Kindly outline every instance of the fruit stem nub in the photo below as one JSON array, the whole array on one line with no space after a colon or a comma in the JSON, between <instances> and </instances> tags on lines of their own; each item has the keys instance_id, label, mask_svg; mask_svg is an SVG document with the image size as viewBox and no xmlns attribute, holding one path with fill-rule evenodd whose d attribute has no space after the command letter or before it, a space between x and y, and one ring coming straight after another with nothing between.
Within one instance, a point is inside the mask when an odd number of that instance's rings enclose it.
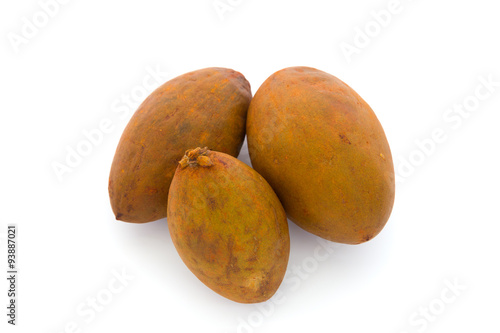
<instances>
[{"instance_id":1,"label":"fruit stem nub","mask_svg":"<svg viewBox=\"0 0 500 333\"><path fill-rule=\"evenodd\" d=\"M198 147L197 148L188 150L186 151L184 156L179 163L182 170L183 169L188 166L193 167L200 166L205 167L209 167L213 165L213 163L207 155L209 151L207 147L202 148Z\"/></svg>"}]
</instances>

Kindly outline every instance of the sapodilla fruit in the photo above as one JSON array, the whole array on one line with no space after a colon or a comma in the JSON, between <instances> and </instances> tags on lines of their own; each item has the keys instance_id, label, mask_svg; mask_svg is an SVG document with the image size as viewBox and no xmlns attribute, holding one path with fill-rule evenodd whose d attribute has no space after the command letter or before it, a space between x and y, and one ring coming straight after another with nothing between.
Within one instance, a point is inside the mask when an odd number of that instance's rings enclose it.
<instances>
[{"instance_id":1,"label":"sapodilla fruit","mask_svg":"<svg viewBox=\"0 0 500 333\"><path fill-rule=\"evenodd\" d=\"M247 126L248 147L252 165L271 185L280 199L290 219L302 228L327 240L350 244L357 244L370 240L380 232L390 216L395 196L395 179L391 151L383 129L375 114L366 102L349 86L334 76L313 68L303 67L291 67L276 72L265 81L255 94L248 111Z\"/></svg>"},{"instance_id":2,"label":"sapodilla fruit","mask_svg":"<svg viewBox=\"0 0 500 333\"><path fill-rule=\"evenodd\" d=\"M179 164L170 187L168 202L168 223L170 235L179 254L186 266L207 286L219 294L233 301L243 303L254 303L266 301L276 292L285 275L290 249L290 242L286 214L278 198L270 186L256 171L232 156L206 149L197 148L188 151Z\"/></svg>"},{"instance_id":3,"label":"sapodilla fruit","mask_svg":"<svg viewBox=\"0 0 500 333\"><path fill-rule=\"evenodd\" d=\"M206 68L179 76L167 82L154 91L139 107L124 130L116 151L112 165L109 180L109 194L112 208L117 220L139 223L152 221L166 217L168 192L170 184L179 161L187 149L198 146L208 146L214 149L237 157L244 141L246 116L251 97L250 85L243 75L230 69L222 68Z\"/></svg>"}]
</instances>

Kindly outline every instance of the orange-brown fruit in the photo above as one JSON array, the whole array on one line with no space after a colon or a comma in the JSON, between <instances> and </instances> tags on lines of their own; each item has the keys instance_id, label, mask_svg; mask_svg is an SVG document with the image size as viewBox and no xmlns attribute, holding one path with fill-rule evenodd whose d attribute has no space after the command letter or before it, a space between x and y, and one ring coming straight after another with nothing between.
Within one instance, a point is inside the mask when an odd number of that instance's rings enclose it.
<instances>
[{"instance_id":1,"label":"orange-brown fruit","mask_svg":"<svg viewBox=\"0 0 500 333\"><path fill-rule=\"evenodd\" d=\"M304 229L325 239L341 243L356 244L370 240L380 232L389 218L393 205L395 193L395 180L391 151L383 129L372 109L354 90L336 77L316 69L305 67L290 67L277 72L266 80L252 99L247 118L247 134L250 158L253 166L271 185L280 199L290 219Z\"/></svg>"},{"instance_id":2,"label":"orange-brown fruit","mask_svg":"<svg viewBox=\"0 0 500 333\"><path fill-rule=\"evenodd\" d=\"M256 171L232 156L218 152L198 148L188 151L179 164L172 182L168 199L168 226L174 244L180 256L186 265L205 285L226 298L241 303L253 303L265 301L275 293L282 281L285 274L289 256L290 242L286 214L277 196L267 182Z\"/></svg>"},{"instance_id":3,"label":"orange-brown fruit","mask_svg":"<svg viewBox=\"0 0 500 333\"><path fill-rule=\"evenodd\" d=\"M243 75L230 69L220 68L208 68L184 74L167 82L154 91L140 106L133 116L122 134L112 165L109 180L109 193L112 208L117 220L137 223L154 221L166 217L168 190L179 160L187 149L196 146L208 146L212 149L237 157L244 141L246 116L251 97L250 85Z\"/></svg>"}]
</instances>

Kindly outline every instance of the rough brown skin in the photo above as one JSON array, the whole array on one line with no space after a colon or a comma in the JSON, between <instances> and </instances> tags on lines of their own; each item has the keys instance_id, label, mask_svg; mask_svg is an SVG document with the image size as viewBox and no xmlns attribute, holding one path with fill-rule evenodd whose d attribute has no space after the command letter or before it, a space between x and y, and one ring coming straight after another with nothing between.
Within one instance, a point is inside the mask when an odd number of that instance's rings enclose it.
<instances>
[{"instance_id":1,"label":"rough brown skin","mask_svg":"<svg viewBox=\"0 0 500 333\"><path fill-rule=\"evenodd\" d=\"M167 207L168 189L178 163L187 149L198 146L203 146L235 156L239 154L244 139L246 116L251 97L250 85L243 75L230 69L220 68L207 68L182 75L167 82L154 91L142 104L135 113L122 134L112 165L109 180L109 194L113 211L118 220L138 223L154 221L167 216Z\"/></svg>"},{"instance_id":2,"label":"rough brown skin","mask_svg":"<svg viewBox=\"0 0 500 333\"><path fill-rule=\"evenodd\" d=\"M253 166L271 185L280 199L290 219L305 230L331 241L350 244L357 244L370 240L380 232L389 218L393 205L395 193L395 179L391 152L383 129L372 109L354 90L335 77L319 70L306 67L292 67L276 72L264 82L253 98L248 112L247 129L249 152Z\"/></svg>"},{"instance_id":3,"label":"rough brown skin","mask_svg":"<svg viewBox=\"0 0 500 333\"><path fill-rule=\"evenodd\" d=\"M267 182L254 170L232 156L217 152L197 149L188 151L179 165L172 182L168 199L168 226L174 245L185 264L205 285L226 298L241 303L254 303L266 301L276 292L285 275L289 255L290 243L286 214L277 196Z\"/></svg>"}]
</instances>

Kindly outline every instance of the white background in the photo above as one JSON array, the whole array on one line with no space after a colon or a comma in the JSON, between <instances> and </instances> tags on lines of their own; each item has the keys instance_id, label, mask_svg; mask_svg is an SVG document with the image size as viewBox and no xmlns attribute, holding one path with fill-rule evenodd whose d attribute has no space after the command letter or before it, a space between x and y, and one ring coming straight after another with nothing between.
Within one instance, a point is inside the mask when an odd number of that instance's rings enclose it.
<instances>
[{"instance_id":1,"label":"white background","mask_svg":"<svg viewBox=\"0 0 500 333\"><path fill-rule=\"evenodd\" d=\"M232 8L220 16L210 0L176 1L71 0L52 8L52 16L45 22L40 2L33 0L0 2L1 55L0 70L1 216L1 265L6 275L6 224L18 223L18 326L6 325L7 280L0 279L1 331L54 333L69 332L402 332L498 332L500 236L499 196L500 90L498 82L481 101L474 96L477 91L488 93L480 78L500 82L500 22L494 0L458 1L403 0L382 28L371 13L392 8L389 0L364 1L307 1L221 0ZM115 221L108 201L107 182L110 166L120 135L137 103L125 118L115 111L131 93L140 94L143 80L155 69L165 72L163 82L191 70L214 66L228 67L242 72L251 83L253 94L267 77L279 69L299 65L315 67L335 75L353 87L373 108L387 133L400 179L393 213L385 229L374 240L359 246L338 245L329 254L316 238L290 223L291 251L287 281L278 289L281 297L258 306L233 303L210 291L183 265L170 239L165 219L141 226ZM58 180L53 163L64 163L69 150L85 143L84 131L93 131L107 118L113 128L92 146L92 151ZM448 110L465 102L472 111L459 118ZM440 143L428 144L433 132L440 129L446 138ZM350 44L358 48L356 54L346 58L340 46ZM134 278L120 285L114 276L123 272ZM87 304L96 296L102 303L96 312ZM369 41L363 40L358 30L371 29ZM427 142L426 156L415 142ZM34 31L25 26L34 21L41 27ZM13 38L25 38L20 45L12 42ZM449 284L459 284L458 290L451 290ZM249 161L244 149L240 158Z\"/></svg>"}]
</instances>

